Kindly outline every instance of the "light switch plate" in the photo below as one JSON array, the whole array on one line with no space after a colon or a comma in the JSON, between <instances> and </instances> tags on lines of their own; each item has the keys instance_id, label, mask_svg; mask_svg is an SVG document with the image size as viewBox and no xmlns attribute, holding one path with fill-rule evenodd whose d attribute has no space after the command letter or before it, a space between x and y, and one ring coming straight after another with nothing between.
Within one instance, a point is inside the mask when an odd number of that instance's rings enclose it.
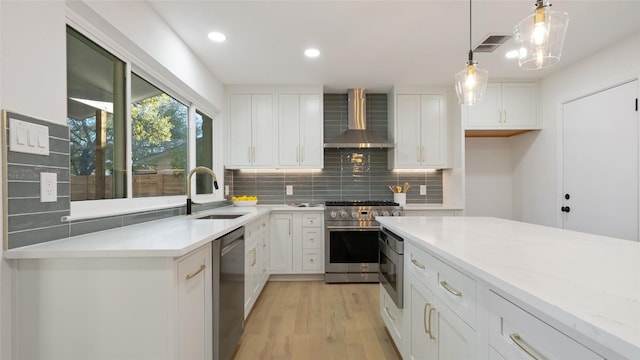
<instances>
[{"instance_id":1,"label":"light switch plate","mask_svg":"<svg viewBox=\"0 0 640 360\"><path fill-rule=\"evenodd\" d=\"M44 155L49 155L49 128L46 126L35 124L10 118L9 121L10 137L9 141L10 151Z\"/></svg>"},{"instance_id":2,"label":"light switch plate","mask_svg":"<svg viewBox=\"0 0 640 360\"><path fill-rule=\"evenodd\" d=\"M57 202L57 173L51 173L42 172L40 175L40 202Z\"/></svg>"},{"instance_id":3,"label":"light switch plate","mask_svg":"<svg viewBox=\"0 0 640 360\"><path fill-rule=\"evenodd\" d=\"M286 185L286 195L293 195L293 186L291 185Z\"/></svg>"},{"instance_id":4,"label":"light switch plate","mask_svg":"<svg viewBox=\"0 0 640 360\"><path fill-rule=\"evenodd\" d=\"M230 191L229 185L225 185L224 188L224 195L227 196L229 195Z\"/></svg>"},{"instance_id":5,"label":"light switch plate","mask_svg":"<svg viewBox=\"0 0 640 360\"><path fill-rule=\"evenodd\" d=\"M427 193L427 189L426 185L420 185L420 195L426 195Z\"/></svg>"}]
</instances>

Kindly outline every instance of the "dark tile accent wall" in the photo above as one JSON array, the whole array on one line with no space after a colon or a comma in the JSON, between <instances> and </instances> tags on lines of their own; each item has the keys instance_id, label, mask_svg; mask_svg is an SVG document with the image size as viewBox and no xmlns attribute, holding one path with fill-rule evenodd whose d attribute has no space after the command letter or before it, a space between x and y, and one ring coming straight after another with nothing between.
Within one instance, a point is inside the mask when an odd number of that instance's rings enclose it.
<instances>
[{"instance_id":1,"label":"dark tile accent wall","mask_svg":"<svg viewBox=\"0 0 640 360\"><path fill-rule=\"evenodd\" d=\"M9 151L9 141L5 141L7 162L5 168L7 183L7 206L6 210L7 222L7 248L13 248L63 238L69 236L69 226L61 222L61 217L69 215L70 208L69 185L69 132L66 126L52 123L18 114L7 112L7 127L4 133L5 139L9 139L10 132L8 125L10 119L14 119L45 126L49 128L49 144L50 155L46 156ZM56 173L58 182L57 187L57 202L40 203L40 176L42 172Z\"/></svg>"},{"instance_id":2,"label":"dark tile accent wall","mask_svg":"<svg viewBox=\"0 0 640 360\"><path fill-rule=\"evenodd\" d=\"M383 149L324 149L324 169L310 172L291 170L284 170L267 172L255 170L225 170L225 184L230 186L230 195L257 195L261 204L284 204L296 202L322 203L327 200L393 200L393 194L387 186L394 184L401 185L408 181L412 186L407 195L407 203L422 204L439 204L443 203L442 171L394 172L387 169L388 153ZM325 140L331 139L347 129L348 121L347 94L324 94L324 132ZM367 128L374 131L381 136L387 137L387 94L366 94ZM427 196L419 195L420 185L427 185ZM293 185L293 195L286 195L286 185Z\"/></svg>"},{"instance_id":3,"label":"dark tile accent wall","mask_svg":"<svg viewBox=\"0 0 640 360\"><path fill-rule=\"evenodd\" d=\"M7 216L6 243L8 249L55 240L88 233L181 215L185 215L185 206L181 206L165 209L68 222L62 222L61 217L70 215L69 127L12 113L7 113L7 119L12 118L49 127L50 156L45 156L15 152L11 152L6 144L7 161L5 169L7 176L7 208L4 215ZM40 203L40 172L57 172L57 202ZM225 202L200 205L194 205L193 210L196 212L227 205ZM3 134L9 139L9 128Z\"/></svg>"}]
</instances>

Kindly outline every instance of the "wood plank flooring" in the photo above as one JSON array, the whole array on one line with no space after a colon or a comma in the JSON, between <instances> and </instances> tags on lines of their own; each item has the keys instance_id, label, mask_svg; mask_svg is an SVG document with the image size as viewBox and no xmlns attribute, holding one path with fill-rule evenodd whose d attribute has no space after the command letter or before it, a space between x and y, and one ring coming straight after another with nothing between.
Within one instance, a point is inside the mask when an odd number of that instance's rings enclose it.
<instances>
[{"instance_id":1,"label":"wood plank flooring","mask_svg":"<svg viewBox=\"0 0 640 360\"><path fill-rule=\"evenodd\" d=\"M401 359L379 313L379 284L328 284L318 281L304 282L268 282L245 324L244 334L234 360L277 359L320 359L324 360L337 359Z\"/></svg>"}]
</instances>

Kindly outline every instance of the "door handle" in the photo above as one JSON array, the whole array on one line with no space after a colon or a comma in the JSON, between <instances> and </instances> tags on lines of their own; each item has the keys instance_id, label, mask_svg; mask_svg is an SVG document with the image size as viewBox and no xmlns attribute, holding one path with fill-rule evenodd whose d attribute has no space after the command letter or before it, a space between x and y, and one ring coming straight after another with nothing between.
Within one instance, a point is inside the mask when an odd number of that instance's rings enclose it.
<instances>
[{"instance_id":1,"label":"door handle","mask_svg":"<svg viewBox=\"0 0 640 360\"><path fill-rule=\"evenodd\" d=\"M188 274L185 276L186 280L189 280L197 275L201 272L206 268L206 266L205 264L201 264L200 266L195 272Z\"/></svg>"}]
</instances>

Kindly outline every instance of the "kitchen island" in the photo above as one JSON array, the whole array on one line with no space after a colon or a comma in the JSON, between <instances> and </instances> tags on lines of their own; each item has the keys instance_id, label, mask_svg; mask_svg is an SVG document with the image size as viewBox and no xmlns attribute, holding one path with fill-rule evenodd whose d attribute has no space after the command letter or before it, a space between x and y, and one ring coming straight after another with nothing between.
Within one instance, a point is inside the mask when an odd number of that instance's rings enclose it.
<instances>
[{"instance_id":1,"label":"kitchen island","mask_svg":"<svg viewBox=\"0 0 640 360\"><path fill-rule=\"evenodd\" d=\"M401 313L396 344L405 358L420 356L418 326L412 326L419 318L427 338L435 337L432 330L438 319L434 304L441 304L439 308L452 314L464 329L456 334L471 334L463 342L472 356L479 358L503 358L522 357L524 353L530 351L543 357L617 358L640 359L640 244L633 242L554 228L494 218L466 217L378 217L380 224L405 239L404 269L404 309L394 309ZM434 293L435 300L426 302L423 309L414 303L420 296L429 297Z\"/></svg>"}]
</instances>

